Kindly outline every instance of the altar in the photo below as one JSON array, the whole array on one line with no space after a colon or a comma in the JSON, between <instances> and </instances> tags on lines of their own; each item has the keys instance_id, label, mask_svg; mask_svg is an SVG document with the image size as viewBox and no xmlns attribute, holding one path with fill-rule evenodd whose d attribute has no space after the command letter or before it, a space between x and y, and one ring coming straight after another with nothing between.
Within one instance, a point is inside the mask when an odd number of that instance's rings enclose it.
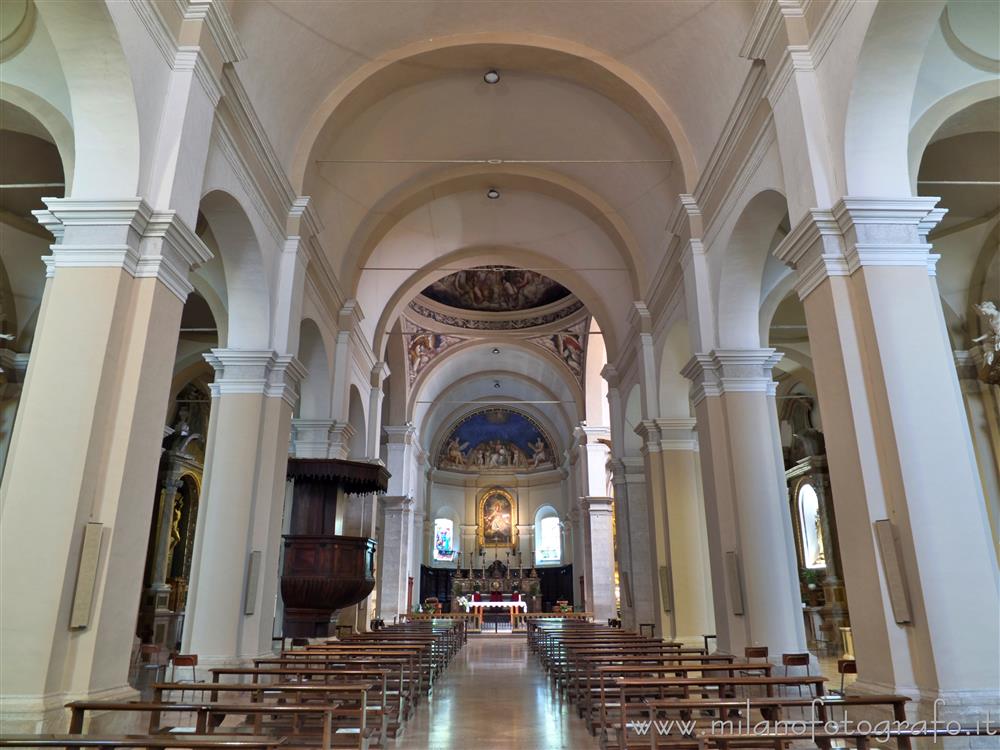
<instances>
[{"instance_id":1,"label":"altar","mask_svg":"<svg viewBox=\"0 0 1000 750\"><path fill-rule=\"evenodd\" d=\"M451 581L451 598L453 610L458 606L469 612L478 607L482 608L480 612L487 610L496 610L513 615L514 611L531 612L540 611L540 581L535 570L528 571L519 568L507 567L502 561L496 561L490 565L479 569L458 569Z\"/></svg>"},{"instance_id":2,"label":"altar","mask_svg":"<svg viewBox=\"0 0 1000 750\"><path fill-rule=\"evenodd\" d=\"M527 602L520 600L514 600L509 599L505 600L484 600L478 601L470 600L466 600L465 605L465 611L469 612L475 609L495 609L510 610L517 609L523 612L528 612L528 607Z\"/></svg>"}]
</instances>

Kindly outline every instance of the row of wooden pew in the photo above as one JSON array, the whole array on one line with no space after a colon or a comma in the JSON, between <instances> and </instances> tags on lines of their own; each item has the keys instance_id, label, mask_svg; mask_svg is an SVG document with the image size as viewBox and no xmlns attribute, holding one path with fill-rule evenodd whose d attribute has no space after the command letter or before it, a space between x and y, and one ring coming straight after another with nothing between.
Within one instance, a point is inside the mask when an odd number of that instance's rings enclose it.
<instances>
[{"instance_id":1,"label":"row of wooden pew","mask_svg":"<svg viewBox=\"0 0 1000 750\"><path fill-rule=\"evenodd\" d=\"M779 674L767 660L747 660L727 654L710 654L704 649L655 639L602 625L567 620L529 623L529 647L542 664L557 691L573 705L591 733L600 739L603 750L658 748L674 750L810 747L827 749L835 745L867 749L876 736L899 748L910 748L913 738L947 734L945 729L910 728L906 723L907 697L898 695L843 695L827 693L823 676ZM869 718L869 724L846 723L848 711ZM966 735L979 735L979 727L962 728Z\"/></svg>"},{"instance_id":2,"label":"row of wooden pew","mask_svg":"<svg viewBox=\"0 0 1000 750\"><path fill-rule=\"evenodd\" d=\"M464 622L428 621L396 625L376 631L290 649L269 657L252 659L252 665L209 669L202 682L155 683L150 699L138 701L77 701L67 704L70 713L68 735L0 736L0 747L119 747L194 748L198 750L269 750L283 744L318 747L327 750L334 748L385 748L389 739L398 736L416 707L430 695L435 681L467 640ZM104 721L120 712L139 717L143 734L102 736L86 733L95 716Z\"/></svg>"}]
</instances>

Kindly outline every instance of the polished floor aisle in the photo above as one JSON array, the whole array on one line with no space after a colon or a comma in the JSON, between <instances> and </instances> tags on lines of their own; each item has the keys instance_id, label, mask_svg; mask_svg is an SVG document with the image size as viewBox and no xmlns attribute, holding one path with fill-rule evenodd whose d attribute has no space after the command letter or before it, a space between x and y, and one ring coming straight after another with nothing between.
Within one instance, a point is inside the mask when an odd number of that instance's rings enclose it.
<instances>
[{"instance_id":1,"label":"polished floor aisle","mask_svg":"<svg viewBox=\"0 0 1000 750\"><path fill-rule=\"evenodd\" d=\"M429 700L418 707L413 718L406 723L404 733L390 747L409 750L501 750L509 747L524 750L555 750L561 748L584 750L599 747L597 740L590 736L571 705L561 700L534 657L528 653L525 636L473 636L437 683Z\"/></svg>"}]
</instances>

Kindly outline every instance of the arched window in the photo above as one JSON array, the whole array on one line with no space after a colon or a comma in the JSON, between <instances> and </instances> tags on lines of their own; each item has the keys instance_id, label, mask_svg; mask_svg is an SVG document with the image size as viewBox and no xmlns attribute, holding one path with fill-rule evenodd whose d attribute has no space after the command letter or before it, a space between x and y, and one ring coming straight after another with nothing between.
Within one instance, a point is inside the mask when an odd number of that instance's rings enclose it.
<instances>
[{"instance_id":1,"label":"arched window","mask_svg":"<svg viewBox=\"0 0 1000 750\"><path fill-rule=\"evenodd\" d=\"M562 553L561 525L557 515L548 515L539 519L536 523L535 565L551 565L561 563Z\"/></svg>"},{"instance_id":2,"label":"arched window","mask_svg":"<svg viewBox=\"0 0 1000 750\"><path fill-rule=\"evenodd\" d=\"M803 483L800 488L798 494L798 507L800 536L802 547L803 563L807 569L826 568L825 551L825 541L823 536L819 512L819 502L817 494L813 486L808 483Z\"/></svg>"},{"instance_id":3,"label":"arched window","mask_svg":"<svg viewBox=\"0 0 1000 750\"><path fill-rule=\"evenodd\" d=\"M434 538L433 559L436 561L454 561L456 553L454 541L454 526L453 521L447 518L436 518L434 522Z\"/></svg>"}]
</instances>

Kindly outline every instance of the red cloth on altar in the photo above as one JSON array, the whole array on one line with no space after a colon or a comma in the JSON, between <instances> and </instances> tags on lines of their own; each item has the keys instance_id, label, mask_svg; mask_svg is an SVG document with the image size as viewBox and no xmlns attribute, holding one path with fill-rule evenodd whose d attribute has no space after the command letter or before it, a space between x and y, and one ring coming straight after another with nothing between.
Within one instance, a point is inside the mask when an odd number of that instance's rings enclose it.
<instances>
[{"instance_id":1,"label":"red cloth on altar","mask_svg":"<svg viewBox=\"0 0 1000 750\"><path fill-rule=\"evenodd\" d=\"M503 596L501 592L495 591L491 592L490 601L493 602L499 602L503 601Z\"/></svg>"},{"instance_id":2,"label":"red cloth on altar","mask_svg":"<svg viewBox=\"0 0 1000 750\"><path fill-rule=\"evenodd\" d=\"M512 595L512 601L516 601L514 602L520 601L520 596L519 592L513 592Z\"/></svg>"},{"instance_id":3,"label":"red cloth on altar","mask_svg":"<svg viewBox=\"0 0 1000 750\"><path fill-rule=\"evenodd\" d=\"M473 601L478 602L482 601L481 594L477 592L476 591L473 595Z\"/></svg>"}]
</instances>

